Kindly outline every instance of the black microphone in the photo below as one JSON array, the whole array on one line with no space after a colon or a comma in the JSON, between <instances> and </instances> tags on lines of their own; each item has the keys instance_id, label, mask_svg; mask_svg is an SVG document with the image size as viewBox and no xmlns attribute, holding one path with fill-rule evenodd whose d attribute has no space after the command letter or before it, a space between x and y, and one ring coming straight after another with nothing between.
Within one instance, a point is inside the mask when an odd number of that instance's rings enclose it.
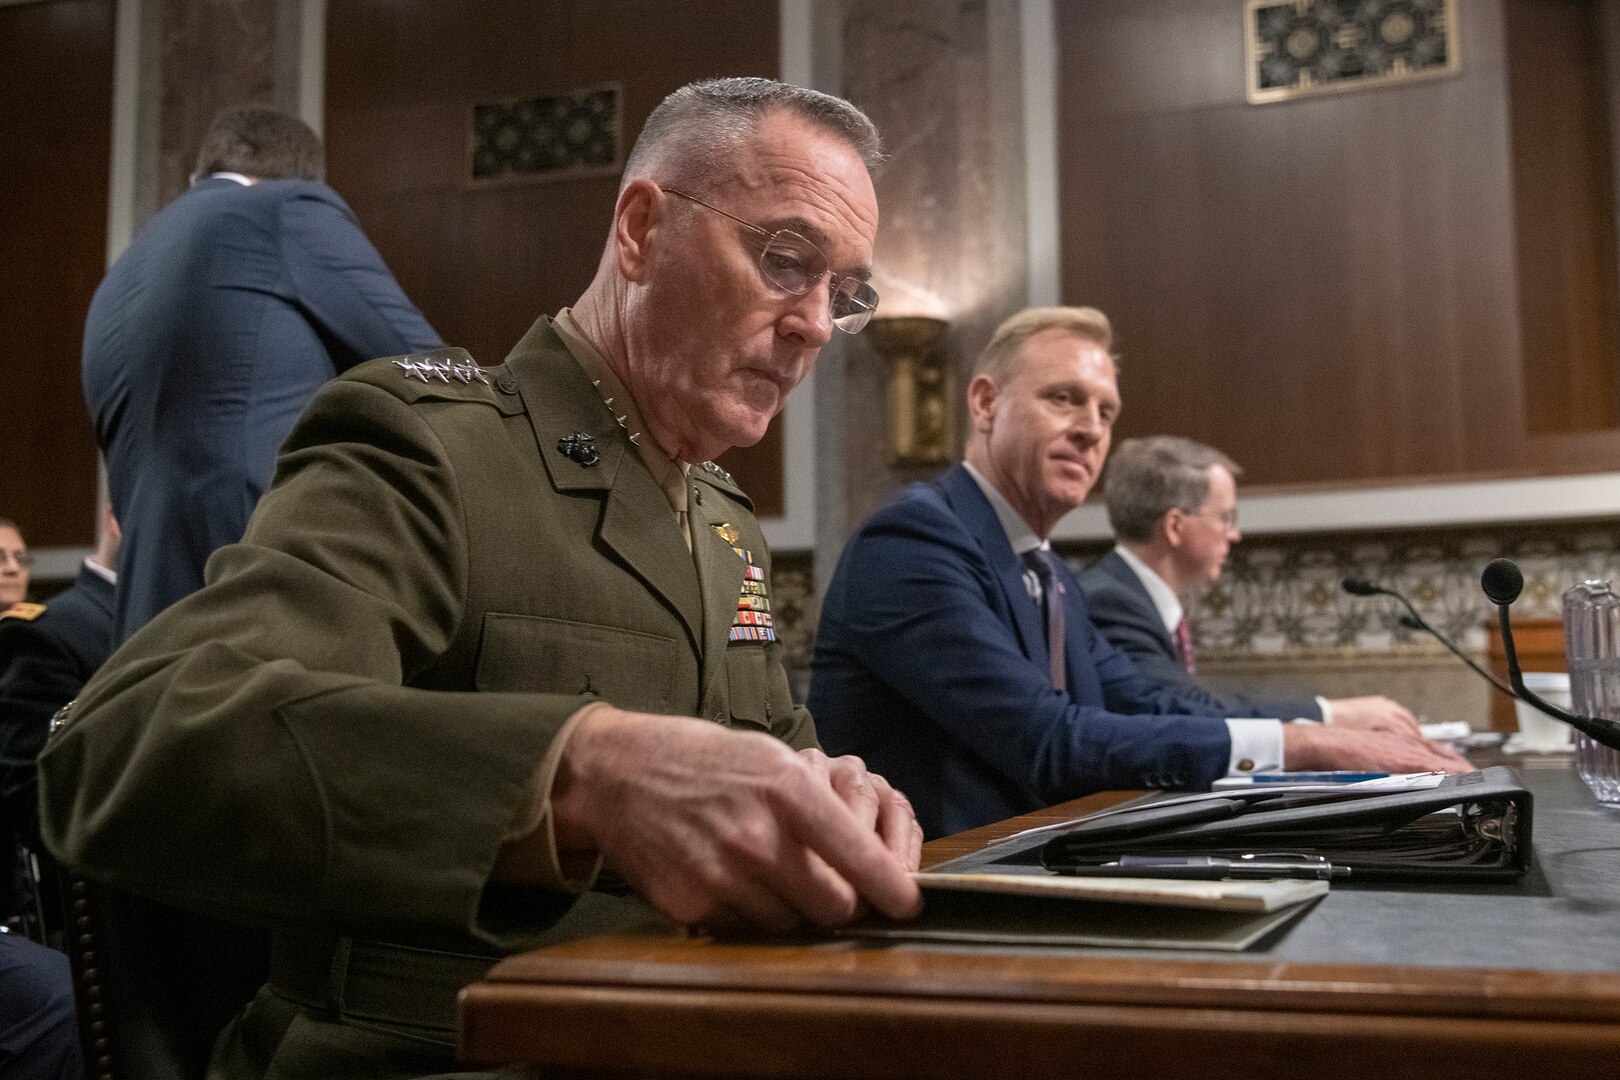
<instances>
[{"instance_id":1,"label":"black microphone","mask_svg":"<svg viewBox=\"0 0 1620 1080\"><path fill-rule=\"evenodd\" d=\"M1620 750L1620 724L1608 719L1591 717L1573 713L1543 700L1526 688L1517 659L1511 631L1509 612L1511 603L1519 596L1523 586L1523 574L1514 562L1505 558L1498 558L1487 565L1481 576L1482 591L1498 607L1500 624L1511 686L1517 696L1540 711L1573 727L1607 748Z\"/></svg>"},{"instance_id":2,"label":"black microphone","mask_svg":"<svg viewBox=\"0 0 1620 1080\"><path fill-rule=\"evenodd\" d=\"M1423 619L1413 604L1400 592L1362 579L1346 578L1340 583L1345 592L1357 596L1387 595L1396 599L1406 608L1407 614L1400 616L1401 625L1427 632L1443 645L1455 656L1499 691L1511 698L1517 699L1513 690L1492 674L1480 666L1443 633Z\"/></svg>"}]
</instances>

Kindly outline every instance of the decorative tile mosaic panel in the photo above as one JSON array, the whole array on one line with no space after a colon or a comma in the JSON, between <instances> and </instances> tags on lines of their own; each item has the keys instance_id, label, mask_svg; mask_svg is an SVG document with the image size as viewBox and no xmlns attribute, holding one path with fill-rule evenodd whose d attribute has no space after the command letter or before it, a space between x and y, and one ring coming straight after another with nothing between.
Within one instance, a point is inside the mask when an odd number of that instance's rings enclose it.
<instances>
[{"instance_id":1,"label":"decorative tile mosaic panel","mask_svg":"<svg viewBox=\"0 0 1620 1080\"><path fill-rule=\"evenodd\" d=\"M1248 99L1256 104L1329 91L1358 88L1399 79L1448 74L1458 70L1457 19L1455 0L1246 0L1246 27Z\"/></svg>"},{"instance_id":2,"label":"decorative tile mosaic panel","mask_svg":"<svg viewBox=\"0 0 1620 1080\"><path fill-rule=\"evenodd\" d=\"M1479 574L1490 560L1503 556L1514 559L1525 573L1525 590L1512 609L1517 616L1559 617L1561 592L1578 581L1593 577L1620 579L1620 522L1560 526L1537 526L1461 531L1417 531L1371 535L1248 539L1233 548L1224 577L1187 605L1201 658L1317 656L1428 652L1436 648L1426 634L1399 625L1400 605L1388 597L1357 598L1341 591L1345 576L1371 580L1405 593L1426 619L1467 649L1482 653L1486 646L1485 625L1496 613L1479 589ZM1102 553L1095 549L1070 555L1071 563L1083 567Z\"/></svg>"},{"instance_id":3,"label":"decorative tile mosaic panel","mask_svg":"<svg viewBox=\"0 0 1620 1080\"><path fill-rule=\"evenodd\" d=\"M470 167L472 180L548 179L615 172L621 167L621 88L617 83L519 100L474 104L470 136Z\"/></svg>"}]
</instances>

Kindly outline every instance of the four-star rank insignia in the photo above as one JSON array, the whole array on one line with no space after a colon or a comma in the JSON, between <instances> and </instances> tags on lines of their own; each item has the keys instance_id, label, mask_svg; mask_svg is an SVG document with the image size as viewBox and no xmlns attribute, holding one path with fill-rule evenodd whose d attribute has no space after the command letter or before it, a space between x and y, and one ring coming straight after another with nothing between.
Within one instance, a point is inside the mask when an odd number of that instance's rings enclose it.
<instances>
[{"instance_id":1,"label":"four-star rank insignia","mask_svg":"<svg viewBox=\"0 0 1620 1080\"><path fill-rule=\"evenodd\" d=\"M558 451L570 460L583 467L592 467L600 461L600 454L596 446L593 436L583 432L576 431L562 437L557 444Z\"/></svg>"},{"instance_id":2,"label":"four-star rank insignia","mask_svg":"<svg viewBox=\"0 0 1620 1080\"><path fill-rule=\"evenodd\" d=\"M740 535L735 527L726 522L710 526L745 563L744 576L739 595L736 614L728 635L730 642L747 641L773 642L777 640L763 568L756 564L750 550L739 546Z\"/></svg>"}]
</instances>

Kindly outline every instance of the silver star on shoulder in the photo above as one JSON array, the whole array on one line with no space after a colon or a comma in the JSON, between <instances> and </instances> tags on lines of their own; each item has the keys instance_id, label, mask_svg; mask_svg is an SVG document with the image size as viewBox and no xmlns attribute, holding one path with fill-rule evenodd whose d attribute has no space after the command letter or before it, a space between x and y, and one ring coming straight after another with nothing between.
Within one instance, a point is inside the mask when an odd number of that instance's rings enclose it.
<instances>
[{"instance_id":1,"label":"silver star on shoulder","mask_svg":"<svg viewBox=\"0 0 1620 1080\"><path fill-rule=\"evenodd\" d=\"M735 483L731 475L724 469L712 461L705 461L701 463L703 468L716 475L728 483Z\"/></svg>"},{"instance_id":2,"label":"silver star on shoulder","mask_svg":"<svg viewBox=\"0 0 1620 1080\"><path fill-rule=\"evenodd\" d=\"M404 370L406 379L414 377L425 383L430 382L430 376L437 377L442 383L449 383L452 377L465 384L476 380L488 386L490 381L480 366L475 363L456 360L429 360L425 358L409 357L404 360L395 360L394 365Z\"/></svg>"}]
</instances>

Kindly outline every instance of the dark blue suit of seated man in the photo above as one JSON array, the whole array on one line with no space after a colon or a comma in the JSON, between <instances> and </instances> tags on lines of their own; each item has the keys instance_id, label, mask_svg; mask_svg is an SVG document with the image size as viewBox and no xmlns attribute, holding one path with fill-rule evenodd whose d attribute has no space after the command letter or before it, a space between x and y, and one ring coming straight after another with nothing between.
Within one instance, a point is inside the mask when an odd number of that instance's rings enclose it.
<instances>
[{"instance_id":1,"label":"dark blue suit of seated man","mask_svg":"<svg viewBox=\"0 0 1620 1080\"><path fill-rule=\"evenodd\" d=\"M1424 742L1416 732L1229 718L1219 701L1195 687L1146 677L1092 626L1080 585L1047 542L1058 519L1082 502L1101 471L1120 404L1108 320L1093 308L1048 308L1023 311L1001 326L977 363L967 394L971 426L965 462L930 483L913 485L865 524L844 550L824 602L814 658L809 706L829 752L859 755L909 796L927 837L947 835L1101 789L1206 786L1223 775L1272 768L1469 768L1466 763Z\"/></svg>"}]
</instances>

